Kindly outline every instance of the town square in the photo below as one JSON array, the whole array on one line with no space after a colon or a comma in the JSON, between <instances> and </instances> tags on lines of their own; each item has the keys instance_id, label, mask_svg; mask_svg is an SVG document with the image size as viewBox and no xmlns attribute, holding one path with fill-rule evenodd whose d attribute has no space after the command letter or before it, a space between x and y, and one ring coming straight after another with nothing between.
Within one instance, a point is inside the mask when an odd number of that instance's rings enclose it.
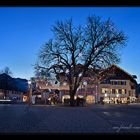
<instances>
[{"instance_id":1,"label":"town square","mask_svg":"<svg viewBox=\"0 0 140 140\"><path fill-rule=\"evenodd\" d=\"M15 7L0 7L0 17L1 21L0 26L1 47L0 64L0 134L111 134L140 134L140 79L139 42L140 8L124 7Z\"/></svg>"}]
</instances>

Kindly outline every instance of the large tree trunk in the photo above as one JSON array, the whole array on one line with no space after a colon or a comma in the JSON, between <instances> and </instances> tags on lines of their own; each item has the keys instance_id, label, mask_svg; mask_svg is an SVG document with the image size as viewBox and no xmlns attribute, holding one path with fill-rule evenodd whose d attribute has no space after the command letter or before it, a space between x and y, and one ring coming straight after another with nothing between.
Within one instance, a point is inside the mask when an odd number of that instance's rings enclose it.
<instances>
[{"instance_id":1,"label":"large tree trunk","mask_svg":"<svg viewBox=\"0 0 140 140\"><path fill-rule=\"evenodd\" d=\"M70 96L70 106L75 106L74 95L75 97L76 91L77 90L71 89L70 90L70 94L69 92Z\"/></svg>"},{"instance_id":2,"label":"large tree trunk","mask_svg":"<svg viewBox=\"0 0 140 140\"><path fill-rule=\"evenodd\" d=\"M70 93L70 106L75 106L74 95L73 93Z\"/></svg>"},{"instance_id":3,"label":"large tree trunk","mask_svg":"<svg viewBox=\"0 0 140 140\"><path fill-rule=\"evenodd\" d=\"M70 92L69 90L70 100L70 106L75 106L75 102L74 97L75 96L77 91L77 87L75 86L70 86Z\"/></svg>"}]
</instances>

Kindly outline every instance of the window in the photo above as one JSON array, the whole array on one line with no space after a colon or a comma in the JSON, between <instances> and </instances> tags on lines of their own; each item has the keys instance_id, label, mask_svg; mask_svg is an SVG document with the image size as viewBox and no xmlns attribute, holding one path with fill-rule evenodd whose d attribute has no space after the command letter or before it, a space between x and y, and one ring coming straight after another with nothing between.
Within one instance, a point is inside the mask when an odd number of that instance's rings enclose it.
<instances>
[{"instance_id":1,"label":"window","mask_svg":"<svg viewBox=\"0 0 140 140\"><path fill-rule=\"evenodd\" d=\"M118 92L120 94L122 94L122 89L119 89Z\"/></svg>"},{"instance_id":2,"label":"window","mask_svg":"<svg viewBox=\"0 0 140 140\"><path fill-rule=\"evenodd\" d=\"M129 91L129 96L131 96L131 91Z\"/></svg>"},{"instance_id":3,"label":"window","mask_svg":"<svg viewBox=\"0 0 140 140\"><path fill-rule=\"evenodd\" d=\"M108 92L108 88L102 88L102 93L107 93Z\"/></svg>"},{"instance_id":4,"label":"window","mask_svg":"<svg viewBox=\"0 0 140 140\"><path fill-rule=\"evenodd\" d=\"M121 77L123 75L121 73L117 73L116 75L117 77Z\"/></svg>"},{"instance_id":5,"label":"window","mask_svg":"<svg viewBox=\"0 0 140 140\"><path fill-rule=\"evenodd\" d=\"M118 81L118 85L121 85L121 81Z\"/></svg>"},{"instance_id":6,"label":"window","mask_svg":"<svg viewBox=\"0 0 140 140\"><path fill-rule=\"evenodd\" d=\"M115 89L112 89L112 94L115 94Z\"/></svg>"},{"instance_id":7,"label":"window","mask_svg":"<svg viewBox=\"0 0 140 140\"><path fill-rule=\"evenodd\" d=\"M121 85L126 85L126 81L121 81Z\"/></svg>"},{"instance_id":8,"label":"window","mask_svg":"<svg viewBox=\"0 0 140 140\"><path fill-rule=\"evenodd\" d=\"M118 82L116 81L114 81L114 85L118 85Z\"/></svg>"},{"instance_id":9,"label":"window","mask_svg":"<svg viewBox=\"0 0 140 140\"><path fill-rule=\"evenodd\" d=\"M116 94L118 94L118 89L116 89Z\"/></svg>"},{"instance_id":10,"label":"window","mask_svg":"<svg viewBox=\"0 0 140 140\"><path fill-rule=\"evenodd\" d=\"M126 94L126 89L122 89L122 94Z\"/></svg>"}]
</instances>

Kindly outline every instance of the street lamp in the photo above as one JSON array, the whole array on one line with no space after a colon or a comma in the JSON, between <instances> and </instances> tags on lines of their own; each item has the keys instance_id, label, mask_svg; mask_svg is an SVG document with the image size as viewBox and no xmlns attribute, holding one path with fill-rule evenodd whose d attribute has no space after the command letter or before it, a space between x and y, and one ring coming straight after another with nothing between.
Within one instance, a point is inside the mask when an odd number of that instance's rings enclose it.
<instances>
[{"instance_id":1,"label":"street lamp","mask_svg":"<svg viewBox=\"0 0 140 140\"><path fill-rule=\"evenodd\" d=\"M29 107L31 105L32 99L31 100L32 96L32 81L30 80L28 81L29 89Z\"/></svg>"}]
</instances>

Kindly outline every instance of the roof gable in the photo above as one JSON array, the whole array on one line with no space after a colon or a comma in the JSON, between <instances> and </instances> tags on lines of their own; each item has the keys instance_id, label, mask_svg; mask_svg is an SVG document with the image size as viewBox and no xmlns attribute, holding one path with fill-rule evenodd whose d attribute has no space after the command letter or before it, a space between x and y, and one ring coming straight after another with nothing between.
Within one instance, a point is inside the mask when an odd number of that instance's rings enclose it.
<instances>
[{"instance_id":1,"label":"roof gable","mask_svg":"<svg viewBox=\"0 0 140 140\"><path fill-rule=\"evenodd\" d=\"M101 73L101 74L105 74L107 76L111 79L118 79L125 80L129 80L135 83L138 83L136 81L131 74L130 74L118 66L117 66L114 64L112 65L106 69L106 70Z\"/></svg>"}]
</instances>

